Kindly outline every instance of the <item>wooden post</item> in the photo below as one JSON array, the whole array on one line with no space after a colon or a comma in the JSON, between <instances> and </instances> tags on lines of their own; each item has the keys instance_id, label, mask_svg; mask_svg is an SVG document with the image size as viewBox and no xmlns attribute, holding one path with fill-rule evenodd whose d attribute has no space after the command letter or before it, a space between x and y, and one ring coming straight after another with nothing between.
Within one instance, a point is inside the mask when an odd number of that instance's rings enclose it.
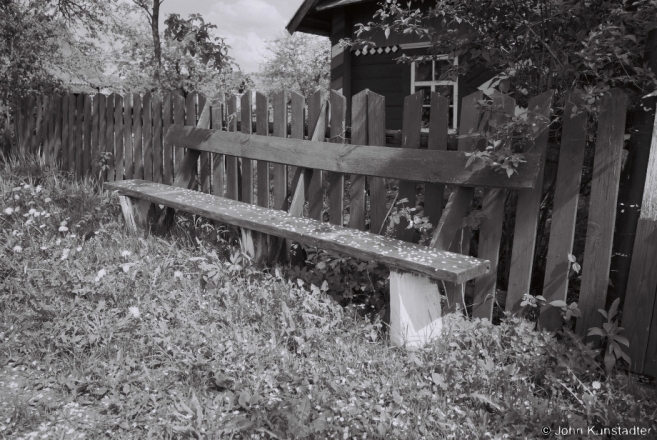
<instances>
[{"instance_id":1,"label":"wooden post","mask_svg":"<svg viewBox=\"0 0 657 440\"><path fill-rule=\"evenodd\" d=\"M224 196L225 180L225 156L220 154L216 154L212 153L212 179L211 186L212 194L222 197ZM224 112L224 104L222 100L215 100L212 105L212 128L216 130L223 130Z\"/></svg>"},{"instance_id":2,"label":"wooden post","mask_svg":"<svg viewBox=\"0 0 657 440\"><path fill-rule=\"evenodd\" d=\"M239 200L239 169L238 158L234 156L225 156L226 166L226 197L233 200ZM227 105L227 116L228 132L237 132L237 97L233 95L228 98Z\"/></svg>"},{"instance_id":3,"label":"wooden post","mask_svg":"<svg viewBox=\"0 0 657 440\"><path fill-rule=\"evenodd\" d=\"M330 119L330 142L344 145L346 138L346 99L343 95L334 90L330 90L330 108L331 112ZM344 174L332 172L328 173L329 189L329 222L341 226L343 225L344 200Z\"/></svg>"},{"instance_id":4,"label":"wooden post","mask_svg":"<svg viewBox=\"0 0 657 440\"><path fill-rule=\"evenodd\" d=\"M322 142L324 141L326 126L327 104L320 90L308 97L308 121L309 139ZM322 220L323 197L323 187L322 170L314 170L309 184L307 196L309 204L308 209L308 217L317 220Z\"/></svg>"},{"instance_id":5,"label":"wooden post","mask_svg":"<svg viewBox=\"0 0 657 440\"><path fill-rule=\"evenodd\" d=\"M91 152L92 144L92 130L93 126L92 122L92 97L89 95L84 95L83 110L84 113L83 118L83 140L82 163L80 175L83 178L88 178L91 171L91 164L92 156Z\"/></svg>"},{"instance_id":6,"label":"wooden post","mask_svg":"<svg viewBox=\"0 0 657 440\"><path fill-rule=\"evenodd\" d=\"M637 227L631 266L628 281L627 295L624 303L622 325L625 330L625 335L629 341L629 354L632 361L631 370L637 373L649 374L653 376L657 375L657 347L657 303L656 299L657 291L657 123L653 128L651 147L640 214Z\"/></svg>"},{"instance_id":7,"label":"wooden post","mask_svg":"<svg viewBox=\"0 0 657 440\"><path fill-rule=\"evenodd\" d=\"M123 126L124 161L124 169L125 179L129 180L133 178L134 162L132 130L133 132L133 110L136 103L134 99L136 94L129 93L124 97Z\"/></svg>"},{"instance_id":8,"label":"wooden post","mask_svg":"<svg viewBox=\"0 0 657 440\"><path fill-rule=\"evenodd\" d=\"M241 188L241 201L251 204L253 203L254 194L253 179L253 162L251 159L241 158L242 171ZM247 134L252 134L252 112L253 102L251 90L247 90L241 97L241 132Z\"/></svg>"},{"instance_id":9,"label":"wooden post","mask_svg":"<svg viewBox=\"0 0 657 440\"><path fill-rule=\"evenodd\" d=\"M142 120L143 118L142 127L143 145L142 149L143 155L143 179L149 181L154 181L153 174L154 165L153 146L153 131L152 94L149 92L144 95L142 101Z\"/></svg>"},{"instance_id":10,"label":"wooden post","mask_svg":"<svg viewBox=\"0 0 657 440\"><path fill-rule=\"evenodd\" d=\"M365 230L365 205L366 177L362 175L357 175L351 174L350 179L349 221L348 224L349 228L361 230ZM353 96L352 100L351 139L352 144L357 145L368 145L367 118L367 99L369 90L366 89Z\"/></svg>"},{"instance_id":11,"label":"wooden post","mask_svg":"<svg viewBox=\"0 0 657 440\"><path fill-rule=\"evenodd\" d=\"M368 95L368 145L386 147L385 132L385 97L369 90ZM378 177L368 177L370 200L370 232L377 234L385 234L383 226L387 213L386 205L387 199L385 179Z\"/></svg>"},{"instance_id":12,"label":"wooden post","mask_svg":"<svg viewBox=\"0 0 657 440\"><path fill-rule=\"evenodd\" d=\"M390 336L392 344L413 349L420 348L427 343L439 337L442 331L442 322L440 298L440 294L437 284L427 277L391 270L390 275Z\"/></svg>"},{"instance_id":13,"label":"wooden post","mask_svg":"<svg viewBox=\"0 0 657 440\"><path fill-rule=\"evenodd\" d=\"M144 167L142 135L143 130L142 113L142 100L140 94L133 94L133 107L132 128L133 150L132 163L133 161L132 177L135 179L144 179Z\"/></svg>"}]
</instances>

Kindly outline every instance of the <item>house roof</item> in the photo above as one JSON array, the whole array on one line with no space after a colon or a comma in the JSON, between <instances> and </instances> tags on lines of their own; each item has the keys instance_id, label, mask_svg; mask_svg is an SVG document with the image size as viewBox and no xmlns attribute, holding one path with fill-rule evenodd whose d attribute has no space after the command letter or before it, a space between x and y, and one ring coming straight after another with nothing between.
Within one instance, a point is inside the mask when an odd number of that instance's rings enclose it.
<instances>
[{"instance_id":1,"label":"house roof","mask_svg":"<svg viewBox=\"0 0 657 440\"><path fill-rule=\"evenodd\" d=\"M297 31L319 35L329 36L331 32L332 20L332 9L349 5L367 2L373 0L304 0L286 27L289 33L292 34Z\"/></svg>"}]
</instances>

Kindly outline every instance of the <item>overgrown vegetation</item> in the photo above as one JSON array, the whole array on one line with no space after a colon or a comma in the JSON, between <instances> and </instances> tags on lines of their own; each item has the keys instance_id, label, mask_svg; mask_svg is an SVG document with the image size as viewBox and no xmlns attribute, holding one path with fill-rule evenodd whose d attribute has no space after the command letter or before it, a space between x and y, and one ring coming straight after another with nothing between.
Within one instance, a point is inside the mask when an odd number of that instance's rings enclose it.
<instances>
[{"instance_id":1,"label":"overgrown vegetation","mask_svg":"<svg viewBox=\"0 0 657 440\"><path fill-rule=\"evenodd\" d=\"M116 197L25 160L4 166L0 178L0 383L12 392L0 392L0 432L7 438L26 438L35 433L64 437L171 438L512 438L541 436L541 428L642 426L655 432L656 391L640 386L620 370L604 376L599 355L566 331L559 339L535 331L532 323L516 318L505 319L498 327L484 321L468 321L453 315L447 317L443 339L411 353L387 344L385 326L379 318L364 319L357 305L341 307L325 292L338 289L338 285L308 283L283 277L279 267L265 272L255 269L234 244L230 230L181 216L170 236L127 236ZM334 260L321 260L330 268Z\"/></svg>"}]
</instances>

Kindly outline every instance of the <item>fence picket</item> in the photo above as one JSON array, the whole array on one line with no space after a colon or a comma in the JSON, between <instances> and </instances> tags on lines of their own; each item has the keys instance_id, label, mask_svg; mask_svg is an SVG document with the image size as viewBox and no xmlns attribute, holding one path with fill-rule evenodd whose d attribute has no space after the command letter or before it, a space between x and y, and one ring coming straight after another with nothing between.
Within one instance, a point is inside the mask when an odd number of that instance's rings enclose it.
<instances>
[{"instance_id":1,"label":"fence picket","mask_svg":"<svg viewBox=\"0 0 657 440\"><path fill-rule=\"evenodd\" d=\"M284 91L280 91L273 96L273 136L280 137L287 137L288 114L288 94ZM278 164L274 163L272 171L273 177L273 208L281 210L285 209L288 190L287 173L287 166L283 164Z\"/></svg>"},{"instance_id":2,"label":"fence picket","mask_svg":"<svg viewBox=\"0 0 657 440\"><path fill-rule=\"evenodd\" d=\"M326 105L326 101L323 97L320 89L308 97L308 137L315 136L317 141L324 141L325 136L326 118L327 112ZM308 209L308 217L317 220L322 220L323 196L323 170L314 170L308 186L308 193L307 195L309 204Z\"/></svg>"},{"instance_id":3,"label":"fence picket","mask_svg":"<svg viewBox=\"0 0 657 440\"><path fill-rule=\"evenodd\" d=\"M107 169L104 174L107 181L115 181L115 141L114 136L115 124L114 120L115 114L115 108L117 97L117 95L113 93L107 97L106 104L106 133L105 151L107 154L107 164L106 162Z\"/></svg>"},{"instance_id":4,"label":"fence picket","mask_svg":"<svg viewBox=\"0 0 657 440\"><path fill-rule=\"evenodd\" d=\"M173 115L173 123L180 125L185 125L185 107L186 103L185 98L181 95L177 93L172 93ZM175 176L179 164L184 156L184 148L175 146L173 148L173 166L172 170Z\"/></svg>"},{"instance_id":5,"label":"fence picket","mask_svg":"<svg viewBox=\"0 0 657 440\"><path fill-rule=\"evenodd\" d=\"M599 125L595 151L588 220L579 302L582 317L577 320L576 331L583 336L590 327L601 327L602 321L597 309L605 309L605 303L608 286L616 208L619 186L628 96L619 89L612 89L602 97L600 108ZM523 224L528 220L524 219Z\"/></svg>"},{"instance_id":6,"label":"fence picket","mask_svg":"<svg viewBox=\"0 0 657 440\"><path fill-rule=\"evenodd\" d=\"M36 100L36 96L32 95L28 95L27 103L25 108L25 112L27 124L26 125L26 133L25 140L22 151L26 154L32 153L32 145L34 141L35 137L34 130L35 132L35 116Z\"/></svg>"},{"instance_id":7,"label":"fence picket","mask_svg":"<svg viewBox=\"0 0 657 440\"><path fill-rule=\"evenodd\" d=\"M385 97L369 90L368 95L367 111L368 113L368 145L385 147L386 143L385 134ZM376 177L368 177L370 200L370 232L384 234L383 226L387 212L386 206L387 202L386 185L384 178Z\"/></svg>"},{"instance_id":8,"label":"fence picket","mask_svg":"<svg viewBox=\"0 0 657 440\"><path fill-rule=\"evenodd\" d=\"M153 121L152 134L153 154L153 181L159 183L163 183L164 152L163 143L163 131L164 109L163 98L158 94L151 94L152 106L152 117Z\"/></svg>"},{"instance_id":9,"label":"fence picket","mask_svg":"<svg viewBox=\"0 0 657 440\"><path fill-rule=\"evenodd\" d=\"M126 94L123 103L123 129L124 165L123 167L125 179L132 179L133 175L134 160L133 157L133 141L132 137L133 125L133 118L134 98L135 94Z\"/></svg>"},{"instance_id":10,"label":"fence picket","mask_svg":"<svg viewBox=\"0 0 657 440\"><path fill-rule=\"evenodd\" d=\"M133 161L132 175L134 179L143 179L144 177L143 141L142 136L143 136L142 105L142 97L138 94L133 94L132 136L132 147Z\"/></svg>"},{"instance_id":11,"label":"fence picket","mask_svg":"<svg viewBox=\"0 0 657 440\"><path fill-rule=\"evenodd\" d=\"M493 311L496 293L497 279L497 271L499 259L499 253L503 229L506 190L499 188L487 188L482 204L482 210L486 216L480 227L478 247L478 258L486 259L490 261L489 271L475 280L472 317L492 320ZM509 96L496 92L493 96L493 111L491 120L496 122L496 128L509 121L514 113L516 101ZM510 147L511 138L498 139Z\"/></svg>"},{"instance_id":12,"label":"fence picket","mask_svg":"<svg viewBox=\"0 0 657 440\"><path fill-rule=\"evenodd\" d=\"M348 227L365 231L365 189L366 177L362 175L356 175L352 174L350 177L350 183L349 192L350 196L349 205L349 218ZM352 144L359 145L368 145L367 120L368 114L367 110L368 90L365 89L352 97L351 120L351 138Z\"/></svg>"},{"instance_id":13,"label":"fence picket","mask_svg":"<svg viewBox=\"0 0 657 440\"><path fill-rule=\"evenodd\" d=\"M197 106L198 92L193 92L189 93L185 99L185 120L184 125L189 126L196 126L197 120ZM194 173L193 182L191 188L198 191L198 163ZM177 173L178 168L180 165L178 154L176 152L176 161L174 169ZM184 157L188 150L182 147L182 154L179 159L182 159ZM200 115L200 108L199 113Z\"/></svg>"},{"instance_id":14,"label":"fence picket","mask_svg":"<svg viewBox=\"0 0 657 440\"><path fill-rule=\"evenodd\" d=\"M105 153L106 143L106 116L107 99L105 95L101 93L97 93L94 98L94 103L93 110L94 114L93 127L93 133L92 140L93 144L92 149L92 176L101 182L105 181L102 175L100 166L101 164L101 153Z\"/></svg>"},{"instance_id":15,"label":"fence picket","mask_svg":"<svg viewBox=\"0 0 657 440\"><path fill-rule=\"evenodd\" d=\"M88 177L91 170L91 159L92 137L92 96L84 94L83 99L83 152L81 166L81 177Z\"/></svg>"},{"instance_id":16,"label":"fence picket","mask_svg":"<svg viewBox=\"0 0 657 440\"><path fill-rule=\"evenodd\" d=\"M202 152L200 155L200 190L205 193L210 193L211 189L211 162L210 153ZM198 113L201 115L206 106L211 106L204 94L198 94ZM205 128L211 128L211 109L208 108L209 116L206 124L204 121ZM201 123L200 116L199 117L199 124Z\"/></svg>"},{"instance_id":17,"label":"fence picket","mask_svg":"<svg viewBox=\"0 0 657 440\"><path fill-rule=\"evenodd\" d=\"M34 131L30 147L30 153L33 155L38 155L39 146L41 141L42 131L42 119L43 115L42 102L42 97L41 93L34 96Z\"/></svg>"},{"instance_id":18,"label":"fence picket","mask_svg":"<svg viewBox=\"0 0 657 440\"><path fill-rule=\"evenodd\" d=\"M241 158L242 179L241 180L241 201L248 203L253 203L253 196L254 192L253 183L253 161L245 158ZM252 109L253 105L252 94L250 90L249 90L240 97L241 110L241 132L247 134L252 134Z\"/></svg>"},{"instance_id":19,"label":"fence picket","mask_svg":"<svg viewBox=\"0 0 657 440\"><path fill-rule=\"evenodd\" d=\"M172 145L164 144L164 137L173 122L173 102L174 100L172 92L166 92L163 97L162 104L162 136L160 142L163 157L162 168L162 183L167 184L173 184L173 179L174 151Z\"/></svg>"},{"instance_id":20,"label":"fence picket","mask_svg":"<svg viewBox=\"0 0 657 440\"><path fill-rule=\"evenodd\" d=\"M520 305L523 295L529 293L536 240L538 220L543 189L543 167L542 165L534 189L518 190L518 199L516 217L523 220L515 223L514 240L511 256L511 263L506 301L506 310L516 313L523 309ZM551 90L529 100L528 107L528 112L532 113L540 119L535 122L540 126L538 135L534 140L530 151L536 153L547 154L549 116L553 94Z\"/></svg>"},{"instance_id":21,"label":"fence picket","mask_svg":"<svg viewBox=\"0 0 657 440\"><path fill-rule=\"evenodd\" d=\"M563 125L554 199L550 229L550 233L542 295L546 300L547 304L543 306L539 318L539 327L551 331L555 331L561 328L563 324L560 308L550 307L549 303L558 300L566 301L567 297L569 269L570 265L568 254L572 252L575 235L576 220L586 141L588 113L580 104L581 100L577 94L571 93L566 99L566 105L564 111Z\"/></svg>"},{"instance_id":22,"label":"fence picket","mask_svg":"<svg viewBox=\"0 0 657 440\"><path fill-rule=\"evenodd\" d=\"M447 150L449 119L449 101L446 97L441 96L439 92L431 92L431 99L428 147L429 150ZM436 228L442 215L445 188L445 184L432 184L428 183L425 187L425 203L424 207L425 215L429 218L429 222Z\"/></svg>"},{"instance_id":23,"label":"fence picket","mask_svg":"<svg viewBox=\"0 0 657 440\"><path fill-rule=\"evenodd\" d=\"M226 156L226 197L235 200L239 200L239 169L238 158L234 156ZM227 126L229 132L237 132L237 97L233 95L229 97L227 104Z\"/></svg>"},{"instance_id":24,"label":"fence picket","mask_svg":"<svg viewBox=\"0 0 657 440\"><path fill-rule=\"evenodd\" d=\"M75 165L73 171L78 179L82 179L83 164L82 166L83 156L83 145L84 123L83 119L84 117L84 94L78 94L76 98L75 123Z\"/></svg>"},{"instance_id":25,"label":"fence picket","mask_svg":"<svg viewBox=\"0 0 657 440\"><path fill-rule=\"evenodd\" d=\"M330 141L337 144L344 144L346 137L346 98L340 93L334 90L330 90ZM327 178L329 185L329 222L341 226L343 225L344 205L344 173L329 172Z\"/></svg>"},{"instance_id":26,"label":"fence picket","mask_svg":"<svg viewBox=\"0 0 657 440\"><path fill-rule=\"evenodd\" d=\"M51 155L50 150L49 152L52 138L52 96L43 95L43 119L41 156L43 157L45 163L49 164L50 160L49 159Z\"/></svg>"},{"instance_id":27,"label":"fence picket","mask_svg":"<svg viewBox=\"0 0 657 440\"><path fill-rule=\"evenodd\" d=\"M143 179L149 181L154 181L154 175L153 170L154 166L153 145L153 121L152 98L152 94L149 92L142 97L142 135L143 139L142 143L143 165Z\"/></svg>"},{"instance_id":28,"label":"fence picket","mask_svg":"<svg viewBox=\"0 0 657 440\"><path fill-rule=\"evenodd\" d=\"M212 178L211 187L213 195L224 196L225 182L225 174L226 170L225 165L225 156L218 154L212 154ZM222 100L215 100L212 105L212 128L216 130L223 130L224 114L224 104Z\"/></svg>"},{"instance_id":29,"label":"fence picket","mask_svg":"<svg viewBox=\"0 0 657 440\"><path fill-rule=\"evenodd\" d=\"M403 123L402 132L402 148L419 148L422 118L423 91L419 91L405 98L404 103ZM399 186L397 203L405 199L408 201L401 206L413 208L416 206L416 186L415 182L399 181ZM414 229L407 229L408 222L402 218L400 222L397 226L395 233L396 237L404 241L411 241L414 234Z\"/></svg>"}]
</instances>

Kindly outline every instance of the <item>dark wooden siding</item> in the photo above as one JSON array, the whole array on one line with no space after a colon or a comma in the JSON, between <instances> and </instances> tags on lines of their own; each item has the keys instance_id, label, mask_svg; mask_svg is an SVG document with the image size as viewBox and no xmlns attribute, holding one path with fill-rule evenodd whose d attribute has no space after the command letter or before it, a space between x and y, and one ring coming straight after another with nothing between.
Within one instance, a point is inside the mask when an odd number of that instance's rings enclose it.
<instances>
[{"instance_id":1,"label":"dark wooden siding","mask_svg":"<svg viewBox=\"0 0 657 440\"><path fill-rule=\"evenodd\" d=\"M410 67L405 64L399 64L394 60L400 56L400 51L396 53L355 56L351 51L351 88L353 96L366 88L385 97L386 109L386 129L401 129L404 97L410 94Z\"/></svg>"}]
</instances>

